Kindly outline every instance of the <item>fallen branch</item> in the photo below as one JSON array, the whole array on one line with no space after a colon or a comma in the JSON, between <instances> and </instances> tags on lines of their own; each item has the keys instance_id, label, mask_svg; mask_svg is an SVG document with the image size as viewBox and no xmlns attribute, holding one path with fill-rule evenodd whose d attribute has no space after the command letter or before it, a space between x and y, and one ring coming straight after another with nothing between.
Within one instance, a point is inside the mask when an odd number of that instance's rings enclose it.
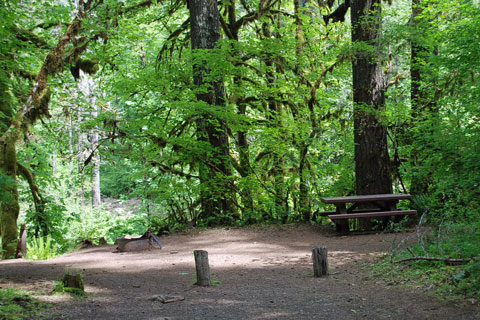
<instances>
[{"instance_id":1,"label":"fallen branch","mask_svg":"<svg viewBox=\"0 0 480 320\"><path fill-rule=\"evenodd\" d=\"M455 258L451 258L431 257L420 256L416 256L414 257L406 258L401 260L393 261L393 263L400 263L410 261L416 261L420 260L431 261L442 261L451 264L460 264L468 262L472 260L473 259L468 258L468 259Z\"/></svg>"}]
</instances>

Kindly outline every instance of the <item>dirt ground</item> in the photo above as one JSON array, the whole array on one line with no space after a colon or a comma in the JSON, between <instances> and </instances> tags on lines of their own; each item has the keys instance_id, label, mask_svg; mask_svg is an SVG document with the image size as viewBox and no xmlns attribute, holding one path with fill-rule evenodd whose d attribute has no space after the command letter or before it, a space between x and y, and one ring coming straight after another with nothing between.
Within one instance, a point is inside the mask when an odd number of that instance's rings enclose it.
<instances>
[{"instance_id":1,"label":"dirt ground","mask_svg":"<svg viewBox=\"0 0 480 320\"><path fill-rule=\"evenodd\" d=\"M423 289L393 286L384 281L370 278L369 264L382 252L389 251L395 234L379 234L340 236L317 226L303 225L287 225L281 227L216 229L162 237L163 249L132 253L114 253L115 246L105 246L80 250L48 261L13 260L0 262L0 287L17 287L36 290L44 294L41 298L49 301L55 306L49 311L48 319L296 319L480 319L480 305L471 301L455 302L445 302L424 294ZM83 270L88 298L81 299L52 293L55 280L59 280L66 270ZM195 271L193 250L203 249L208 251L212 276L216 285L211 287L195 287ZM328 246L330 276L314 279L311 257L312 246ZM185 300L165 304L151 299L155 295L183 296ZM408 237L409 233L403 233L398 239Z\"/></svg>"}]
</instances>

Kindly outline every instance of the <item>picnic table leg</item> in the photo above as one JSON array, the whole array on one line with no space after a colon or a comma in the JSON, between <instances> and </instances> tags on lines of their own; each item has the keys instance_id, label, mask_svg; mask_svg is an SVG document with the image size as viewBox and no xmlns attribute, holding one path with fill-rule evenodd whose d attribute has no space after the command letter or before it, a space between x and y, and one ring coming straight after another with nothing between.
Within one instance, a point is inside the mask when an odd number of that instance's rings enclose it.
<instances>
[{"instance_id":1,"label":"picnic table leg","mask_svg":"<svg viewBox=\"0 0 480 320\"><path fill-rule=\"evenodd\" d=\"M336 220L334 221L336 226L336 231L340 233L348 233L349 231L348 219L342 219L340 220ZM344 203L338 203L340 204L336 204L336 213L339 214L345 214L347 213L346 204Z\"/></svg>"},{"instance_id":2,"label":"picnic table leg","mask_svg":"<svg viewBox=\"0 0 480 320\"><path fill-rule=\"evenodd\" d=\"M397 210L397 208L396 206L399 201L398 200L394 200L390 202L390 210L392 211ZM402 215L398 215L400 216L396 216L392 217L394 223L398 223L406 216Z\"/></svg>"},{"instance_id":3,"label":"picnic table leg","mask_svg":"<svg viewBox=\"0 0 480 320\"><path fill-rule=\"evenodd\" d=\"M347 233L349 232L349 228L348 221L347 219L340 219L342 220L337 220L335 221L336 227L336 231L340 233Z\"/></svg>"}]
</instances>

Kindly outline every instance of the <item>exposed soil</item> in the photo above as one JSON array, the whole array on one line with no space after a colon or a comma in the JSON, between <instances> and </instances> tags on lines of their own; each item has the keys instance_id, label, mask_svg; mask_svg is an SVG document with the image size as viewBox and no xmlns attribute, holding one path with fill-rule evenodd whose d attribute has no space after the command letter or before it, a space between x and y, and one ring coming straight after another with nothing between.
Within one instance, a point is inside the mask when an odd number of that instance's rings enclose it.
<instances>
[{"instance_id":1,"label":"exposed soil","mask_svg":"<svg viewBox=\"0 0 480 320\"><path fill-rule=\"evenodd\" d=\"M380 253L388 251L396 236L392 234L379 234L338 236L319 227L307 225L289 225L280 227L227 229L223 228L162 237L164 249L130 253L114 253L115 246L106 246L84 249L47 261L10 260L0 262L0 286L25 288L45 293L42 298L53 303L54 307L49 312L47 319L308 319L480 319L480 305L469 301L457 302L445 302L424 293L421 288L412 288L393 286L382 280L371 278L368 266ZM88 298L82 299L52 294L54 281L61 279L66 269L83 271ZM201 248L209 252L210 267L216 286L206 287L195 286L195 268L192 251ZM312 246L328 246L330 275L323 278L314 278L311 257ZM152 296L184 296L184 300L165 304ZM413 235L404 232L400 237L405 238Z\"/></svg>"}]
</instances>

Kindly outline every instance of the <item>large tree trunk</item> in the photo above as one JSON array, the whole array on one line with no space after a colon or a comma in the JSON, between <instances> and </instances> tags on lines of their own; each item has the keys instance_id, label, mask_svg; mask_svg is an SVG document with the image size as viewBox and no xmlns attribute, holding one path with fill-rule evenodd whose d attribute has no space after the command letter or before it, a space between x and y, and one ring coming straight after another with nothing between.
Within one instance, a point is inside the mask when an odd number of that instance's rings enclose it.
<instances>
[{"instance_id":1,"label":"large tree trunk","mask_svg":"<svg viewBox=\"0 0 480 320\"><path fill-rule=\"evenodd\" d=\"M379 115L384 109L385 101L385 83L382 64L378 61L379 40L381 27L381 0L357 0L351 2L352 42L357 43L363 42L377 48L378 50L358 50L352 62L353 70L354 126L356 194L377 194L392 193L392 179L389 164L390 162L387 143L387 127L381 123ZM363 227L368 229L368 222Z\"/></svg>"},{"instance_id":2,"label":"large tree trunk","mask_svg":"<svg viewBox=\"0 0 480 320\"><path fill-rule=\"evenodd\" d=\"M15 140L8 140L0 144L0 174L5 182L1 195L0 202L0 232L2 239L3 258L11 258L15 257L17 242L17 221L19 214L18 194L16 181L17 167Z\"/></svg>"},{"instance_id":3,"label":"large tree trunk","mask_svg":"<svg viewBox=\"0 0 480 320\"><path fill-rule=\"evenodd\" d=\"M215 216L232 213L230 179L231 172L229 162L229 145L226 126L223 120L214 117L207 110L198 122L198 140L207 144L210 150L206 152L205 162L200 166L201 192L201 215L205 218L211 216ZM216 1L210 0L188 1L190 13L192 51L195 53L198 49L214 50L220 37L220 18ZM225 91L223 81L218 74L214 80L205 80L210 75L211 71L206 60L202 59L193 65L194 83L198 88L202 88L196 95L197 99L213 106L225 106Z\"/></svg>"},{"instance_id":4,"label":"large tree trunk","mask_svg":"<svg viewBox=\"0 0 480 320\"><path fill-rule=\"evenodd\" d=\"M16 136L12 136L8 139L2 139L0 142L0 232L2 239L2 258L11 258L15 257L17 242L17 220L19 213L18 195L16 178L17 172L16 141ZM0 67L0 111L3 115L0 119L0 135L4 135L5 129L10 126L13 113L11 96L9 94L9 88L6 79L7 76Z\"/></svg>"}]
</instances>

